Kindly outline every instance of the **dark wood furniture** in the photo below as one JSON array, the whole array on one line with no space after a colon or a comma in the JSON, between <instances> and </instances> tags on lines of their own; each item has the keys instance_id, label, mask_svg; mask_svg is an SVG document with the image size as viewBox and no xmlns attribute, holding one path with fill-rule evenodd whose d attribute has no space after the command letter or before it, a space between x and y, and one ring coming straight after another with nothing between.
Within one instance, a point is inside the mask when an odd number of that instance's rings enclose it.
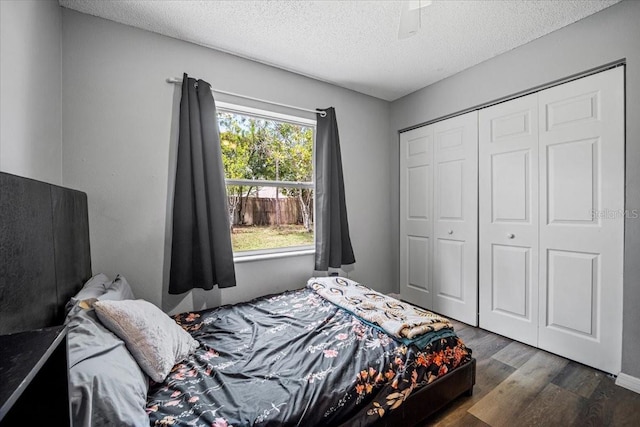
<instances>
[{"instance_id":1,"label":"dark wood furniture","mask_svg":"<svg viewBox=\"0 0 640 427\"><path fill-rule=\"evenodd\" d=\"M87 198L85 193L34 180L0 172L0 257L0 334L5 334L63 324L65 304L91 276Z\"/></svg>"},{"instance_id":2,"label":"dark wood furniture","mask_svg":"<svg viewBox=\"0 0 640 427\"><path fill-rule=\"evenodd\" d=\"M42 329L0 336L0 426L42 425L50 422L57 426L70 426L70 409L68 393L68 373L66 331L64 325Z\"/></svg>"},{"instance_id":3,"label":"dark wood furniture","mask_svg":"<svg viewBox=\"0 0 640 427\"><path fill-rule=\"evenodd\" d=\"M0 172L0 426L69 425L70 410L69 405L66 330L62 325L65 316L64 305L91 276L87 200L86 193L30 179Z\"/></svg>"}]
</instances>

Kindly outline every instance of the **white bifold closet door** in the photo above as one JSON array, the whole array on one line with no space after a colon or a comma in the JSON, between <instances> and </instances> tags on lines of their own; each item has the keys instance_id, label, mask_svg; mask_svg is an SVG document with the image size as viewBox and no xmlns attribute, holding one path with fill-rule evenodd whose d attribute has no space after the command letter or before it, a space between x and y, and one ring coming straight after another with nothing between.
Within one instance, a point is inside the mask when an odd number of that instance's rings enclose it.
<instances>
[{"instance_id":1,"label":"white bifold closet door","mask_svg":"<svg viewBox=\"0 0 640 427\"><path fill-rule=\"evenodd\" d=\"M477 325L478 300L477 263L478 221L477 146L478 130L477 125L478 115L477 110L469 113L448 119L434 124L434 189L433 274L433 310L440 313L471 325Z\"/></svg>"},{"instance_id":2,"label":"white bifold closet door","mask_svg":"<svg viewBox=\"0 0 640 427\"><path fill-rule=\"evenodd\" d=\"M480 327L513 338L530 345L537 346L538 336L538 107L537 93L480 110L479 121L479 237Z\"/></svg>"},{"instance_id":3,"label":"white bifold closet door","mask_svg":"<svg viewBox=\"0 0 640 427\"><path fill-rule=\"evenodd\" d=\"M436 312L472 325L477 325L477 111L466 114L402 133L400 140L400 235L400 288L403 299Z\"/></svg>"},{"instance_id":4,"label":"white bifold closet door","mask_svg":"<svg viewBox=\"0 0 640 427\"><path fill-rule=\"evenodd\" d=\"M402 298L419 306L429 309L433 309L432 260L432 242L433 232L432 209L433 175L433 126L424 126L401 134L400 139L400 290Z\"/></svg>"},{"instance_id":5,"label":"white bifold closet door","mask_svg":"<svg viewBox=\"0 0 640 427\"><path fill-rule=\"evenodd\" d=\"M546 284L540 290L540 312L539 347L617 375L621 368L624 223L624 69L619 67L614 69L548 89L539 93L540 139L540 197L540 276Z\"/></svg>"},{"instance_id":6,"label":"white bifold closet door","mask_svg":"<svg viewBox=\"0 0 640 427\"><path fill-rule=\"evenodd\" d=\"M479 139L480 217L480 326L602 370L617 374L621 363L624 218L624 94L623 69L619 67L481 110Z\"/></svg>"}]
</instances>

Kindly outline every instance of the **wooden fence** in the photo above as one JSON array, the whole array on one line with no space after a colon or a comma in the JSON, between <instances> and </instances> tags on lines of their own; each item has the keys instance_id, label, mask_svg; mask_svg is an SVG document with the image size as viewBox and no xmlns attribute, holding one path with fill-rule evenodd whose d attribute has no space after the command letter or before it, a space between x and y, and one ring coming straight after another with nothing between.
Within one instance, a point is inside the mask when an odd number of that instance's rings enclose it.
<instances>
[{"instance_id":1,"label":"wooden fence","mask_svg":"<svg viewBox=\"0 0 640 427\"><path fill-rule=\"evenodd\" d=\"M276 225L276 202L278 202L280 207L280 225L303 224L303 216L299 201L295 198L290 198L284 197L277 200L274 198L261 198L249 197L247 200L243 199L243 211L244 223L241 219L237 208L234 216L233 225ZM313 216L313 206L310 206L311 214ZM233 199L230 199L229 203L233 203Z\"/></svg>"}]
</instances>

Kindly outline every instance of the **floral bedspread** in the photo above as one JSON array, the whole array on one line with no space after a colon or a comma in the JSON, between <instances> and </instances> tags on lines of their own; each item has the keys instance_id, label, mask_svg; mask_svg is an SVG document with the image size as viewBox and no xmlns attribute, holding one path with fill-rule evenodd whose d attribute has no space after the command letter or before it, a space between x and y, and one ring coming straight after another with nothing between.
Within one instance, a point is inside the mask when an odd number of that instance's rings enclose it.
<instances>
[{"instance_id":1,"label":"floral bedspread","mask_svg":"<svg viewBox=\"0 0 640 427\"><path fill-rule=\"evenodd\" d=\"M324 299L309 288L260 298L247 303L173 316L175 320L200 343L200 347L188 359L174 367L164 383L151 384L146 408L152 425L213 426L303 426L348 424L366 426L398 407L416 389L432 381L470 359L470 352L458 338L449 334L435 340L422 351L412 345L405 345Z\"/></svg>"}]
</instances>

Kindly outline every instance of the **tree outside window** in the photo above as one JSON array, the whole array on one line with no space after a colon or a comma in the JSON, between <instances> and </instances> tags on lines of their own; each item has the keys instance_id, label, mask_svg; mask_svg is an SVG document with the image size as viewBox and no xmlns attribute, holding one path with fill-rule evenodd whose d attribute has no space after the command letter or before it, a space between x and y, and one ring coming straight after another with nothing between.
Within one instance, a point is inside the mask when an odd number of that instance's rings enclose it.
<instances>
[{"instance_id":1,"label":"tree outside window","mask_svg":"<svg viewBox=\"0 0 640 427\"><path fill-rule=\"evenodd\" d=\"M218 113L222 154L227 185L229 215L234 252L262 250L289 247L308 247L314 244L313 223L313 149L314 127L271 118L259 117L221 109Z\"/></svg>"}]
</instances>

